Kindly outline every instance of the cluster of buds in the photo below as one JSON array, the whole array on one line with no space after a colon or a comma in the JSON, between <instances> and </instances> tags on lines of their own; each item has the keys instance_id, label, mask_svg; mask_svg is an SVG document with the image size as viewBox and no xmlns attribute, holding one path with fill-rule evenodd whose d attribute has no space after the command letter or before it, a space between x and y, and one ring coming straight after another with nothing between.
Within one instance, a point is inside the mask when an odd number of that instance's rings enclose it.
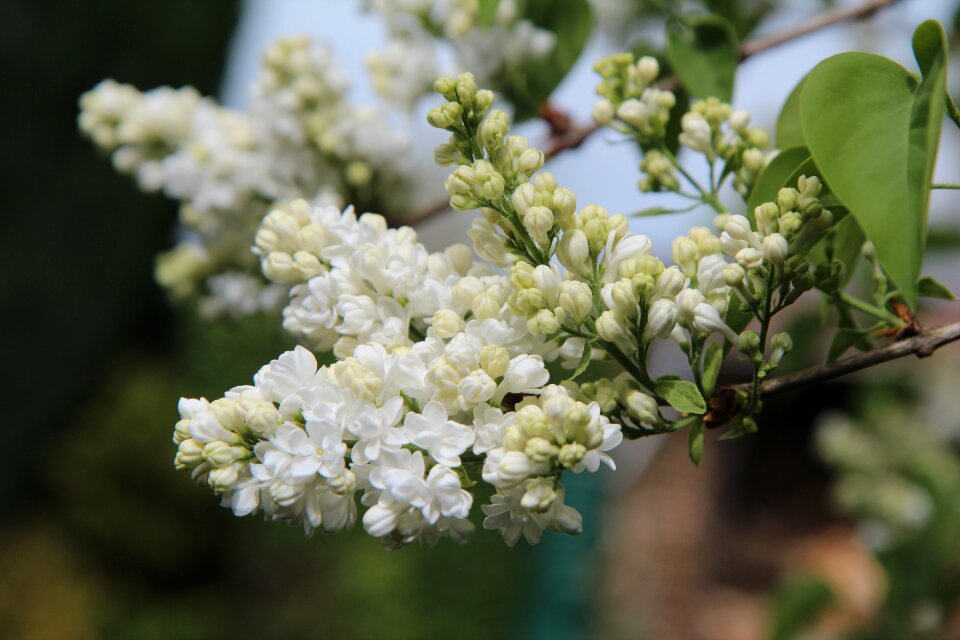
<instances>
[{"instance_id":1,"label":"cluster of buds","mask_svg":"<svg viewBox=\"0 0 960 640\"><path fill-rule=\"evenodd\" d=\"M274 432L283 419L275 404L264 401L257 389L248 387L236 389L224 397L211 402L201 399L182 399L179 408L182 418L175 426L173 441L179 447L174 461L177 470L189 471L195 482L208 485L215 493L223 496L228 503L249 479L248 462L253 456L253 444Z\"/></svg>"},{"instance_id":2,"label":"cluster of buds","mask_svg":"<svg viewBox=\"0 0 960 640\"><path fill-rule=\"evenodd\" d=\"M645 253L640 254L620 261L615 272L608 271L606 275L607 282L601 290L601 298L606 309L596 321L597 332L603 339L628 348L631 353L638 347L643 351L645 346L655 339L670 336L679 318L679 308L675 298L686 286L686 278L678 267L665 267L662 261Z\"/></svg>"},{"instance_id":3,"label":"cluster of buds","mask_svg":"<svg viewBox=\"0 0 960 640\"><path fill-rule=\"evenodd\" d=\"M605 452L619 444L623 437L619 427L610 423L596 404L589 405L575 399L565 387L553 385L544 388L542 395L526 397L516 408L514 423L506 428L501 446L488 452L482 472L483 478L501 491L522 488L521 505L537 513L547 513L554 504L558 494L560 474L565 470L577 472L598 469L601 462L613 465Z\"/></svg>"},{"instance_id":4,"label":"cluster of buds","mask_svg":"<svg viewBox=\"0 0 960 640\"><path fill-rule=\"evenodd\" d=\"M605 415L618 416L621 423L628 425L632 423L648 428L661 428L666 424L660 413L658 403L655 397L640 388L637 382L625 373L613 379L601 378L579 384L579 393L588 401L596 402Z\"/></svg>"},{"instance_id":5,"label":"cluster of buds","mask_svg":"<svg viewBox=\"0 0 960 640\"><path fill-rule=\"evenodd\" d=\"M693 102L689 111L681 117L682 132L679 137L680 144L705 156L711 163L720 158L725 164L725 169L734 176L734 187L742 194L747 194L766 166L768 159L765 150L769 144L769 135L762 129L750 126L750 115L744 110L733 110L729 104L713 97Z\"/></svg>"},{"instance_id":6,"label":"cluster of buds","mask_svg":"<svg viewBox=\"0 0 960 640\"><path fill-rule=\"evenodd\" d=\"M661 71L656 58L645 56L636 61L632 53L619 53L604 58L595 63L594 68L602 79L596 91L600 98L594 105L593 118L599 126L609 126L638 137L645 146L654 146L664 138L671 111L676 104L676 97L672 92L658 89L652 86Z\"/></svg>"}]
</instances>

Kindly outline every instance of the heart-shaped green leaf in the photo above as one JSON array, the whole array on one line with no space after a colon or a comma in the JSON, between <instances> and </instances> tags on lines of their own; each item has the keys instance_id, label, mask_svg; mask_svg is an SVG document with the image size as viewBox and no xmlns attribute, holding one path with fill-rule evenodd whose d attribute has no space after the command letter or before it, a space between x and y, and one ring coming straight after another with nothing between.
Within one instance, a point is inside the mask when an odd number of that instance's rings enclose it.
<instances>
[{"instance_id":1,"label":"heart-shaped green leaf","mask_svg":"<svg viewBox=\"0 0 960 640\"><path fill-rule=\"evenodd\" d=\"M777 121L775 135L777 146L782 149L790 147L805 146L805 144L800 116L800 97L805 79L804 76L790 93L782 108Z\"/></svg>"},{"instance_id":2,"label":"heart-shaped green leaf","mask_svg":"<svg viewBox=\"0 0 960 640\"><path fill-rule=\"evenodd\" d=\"M672 68L688 91L699 98L716 97L726 102L732 101L735 75L739 58L738 39L735 31L727 20L717 15L709 14L700 14L669 20L667 30L667 55Z\"/></svg>"},{"instance_id":3,"label":"heart-shaped green leaf","mask_svg":"<svg viewBox=\"0 0 960 640\"><path fill-rule=\"evenodd\" d=\"M911 307L915 306L925 238L927 200L939 134L940 114L943 108L943 71L919 84L905 69L883 57L862 53L846 53L834 56L818 64L805 80L800 99L801 119L804 136L815 161L832 191L856 217L867 237L874 245L879 261Z\"/></svg>"}]
</instances>

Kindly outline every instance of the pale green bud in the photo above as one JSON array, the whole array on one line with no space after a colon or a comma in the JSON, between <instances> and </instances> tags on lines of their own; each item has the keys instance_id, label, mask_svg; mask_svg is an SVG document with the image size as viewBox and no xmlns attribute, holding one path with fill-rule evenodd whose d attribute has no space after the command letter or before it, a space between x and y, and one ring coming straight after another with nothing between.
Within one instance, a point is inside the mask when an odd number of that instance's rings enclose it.
<instances>
[{"instance_id":1,"label":"pale green bud","mask_svg":"<svg viewBox=\"0 0 960 640\"><path fill-rule=\"evenodd\" d=\"M491 291L485 291L475 296L470 306L473 313L476 319L481 320L498 317L500 316L502 304L500 299Z\"/></svg>"},{"instance_id":2,"label":"pale green bud","mask_svg":"<svg viewBox=\"0 0 960 640\"><path fill-rule=\"evenodd\" d=\"M663 298L656 301L650 308L648 312L647 321L644 333L645 340L651 340L669 335L675 326L679 316L679 310L676 303L672 300Z\"/></svg>"},{"instance_id":3,"label":"pale green bud","mask_svg":"<svg viewBox=\"0 0 960 640\"><path fill-rule=\"evenodd\" d=\"M817 176L812 176L808 177L804 175L798 179L798 190L803 197L814 199L818 197L822 189L822 184L820 180Z\"/></svg>"},{"instance_id":4,"label":"pale green bud","mask_svg":"<svg viewBox=\"0 0 960 640\"><path fill-rule=\"evenodd\" d=\"M782 212L793 211L798 208L799 202L800 192L795 189L787 187L779 190L777 197L777 203Z\"/></svg>"},{"instance_id":5,"label":"pale green bud","mask_svg":"<svg viewBox=\"0 0 960 640\"><path fill-rule=\"evenodd\" d=\"M533 288L537 285L534 276L534 267L528 263L520 261L513 266L510 271L509 280L514 289L519 291L525 289Z\"/></svg>"},{"instance_id":6,"label":"pale green bud","mask_svg":"<svg viewBox=\"0 0 960 640\"><path fill-rule=\"evenodd\" d=\"M557 255L562 265L575 274L583 276L590 272L591 268L590 248L588 239L584 232L578 229L574 229L563 234L557 248Z\"/></svg>"},{"instance_id":7,"label":"pale green bud","mask_svg":"<svg viewBox=\"0 0 960 640\"><path fill-rule=\"evenodd\" d=\"M749 126L750 118L750 114L744 110L736 110L730 115L729 122L731 128L736 131L741 132Z\"/></svg>"},{"instance_id":8,"label":"pale green bud","mask_svg":"<svg viewBox=\"0 0 960 640\"><path fill-rule=\"evenodd\" d=\"M643 424L648 425L656 425L659 421L659 412L656 400L651 396L638 390L632 390L626 394L625 400L625 404L630 415Z\"/></svg>"},{"instance_id":9,"label":"pale green bud","mask_svg":"<svg viewBox=\"0 0 960 640\"><path fill-rule=\"evenodd\" d=\"M533 462L540 463L547 463L558 454L559 449L547 440L540 437L533 437L528 440L525 447L524 452Z\"/></svg>"},{"instance_id":10,"label":"pale green bud","mask_svg":"<svg viewBox=\"0 0 960 640\"><path fill-rule=\"evenodd\" d=\"M763 238L763 250L764 258L774 264L782 264L787 257L789 252L789 246L787 241L783 236L778 233L774 233Z\"/></svg>"},{"instance_id":11,"label":"pale green bud","mask_svg":"<svg viewBox=\"0 0 960 640\"><path fill-rule=\"evenodd\" d=\"M205 448L202 443L192 438L188 438L180 442L175 459L175 468L178 470L183 470L197 466L202 460L203 452Z\"/></svg>"},{"instance_id":12,"label":"pale green bud","mask_svg":"<svg viewBox=\"0 0 960 640\"><path fill-rule=\"evenodd\" d=\"M673 266L664 270L657 278L656 283L656 287L654 292L657 297L673 298L682 290L686 283L686 278L678 267Z\"/></svg>"},{"instance_id":13,"label":"pale green bud","mask_svg":"<svg viewBox=\"0 0 960 640\"><path fill-rule=\"evenodd\" d=\"M261 268L264 275L270 281L284 284L297 282L300 278L292 257L289 253L279 252L270 252L261 262Z\"/></svg>"},{"instance_id":14,"label":"pale green bud","mask_svg":"<svg viewBox=\"0 0 960 640\"><path fill-rule=\"evenodd\" d=\"M434 90L446 99L449 100L453 100L456 96L456 90L457 82L455 79L445 76L444 76L437 79L434 83Z\"/></svg>"},{"instance_id":15,"label":"pale green bud","mask_svg":"<svg viewBox=\"0 0 960 640\"><path fill-rule=\"evenodd\" d=\"M658 60L651 56L643 56L636 62L636 67L639 78L643 81L644 84L649 84L655 80L659 74L660 70Z\"/></svg>"},{"instance_id":16,"label":"pale green bud","mask_svg":"<svg viewBox=\"0 0 960 640\"><path fill-rule=\"evenodd\" d=\"M607 223L608 229L614 231L617 242L621 239L624 238L629 229L629 223L626 218L626 217L621 214L614 214L607 219Z\"/></svg>"},{"instance_id":17,"label":"pale green bud","mask_svg":"<svg viewBox=\"0 0 960 640\"><path fill-rule=\"evenodd\" d=\"M517 166L523 175L530 176L537 172L543 165L543 152L538 149L528 149L520 154L520 158L517 159Z\"/></svg>"},{"instance_id":18,"label":"pale green bud","mask_svg":"<svg viewBox=\"0 0 960 640\"><path fill-rule=\"evenodd\" d=\"M506 428L504 432L503 445L506 450L511 451L517 451L522 452L526 446L527 437L521 430L518 425L513 425Z\"/></svg>"},{"instance_id":19,"label":"pale green bud","mask_svg":"<svg viewBox=\"0 0 960 640\"><path fill-rule=\"evenodd\" d=\"M514 135L508 137L505 141L505 145L510 154L515 157L519 157L523 152L527 151L529 147L529 143L526 137L518 135Z\"/></svg>"},{"instance_id":20,"label":"pale green bud","mask_svg":"<svg viewBox=\"0 0 960 640\"><path fill-rule=\"evenodd\" d=\"M780 216L779 222L779 229L781 234L787 238L791 238L799 232L803 224L803 219L801 215L794 211L789 211Z\"/></svg>"},{"instance_id":21,"label":"pale green bud","mask_svg":"<svg viewBox=\"0 0 960 640\"><path fill-rule=\"evenodd\" d=\"M450 262L456 273L462 276L466 274L473 265L473 253L470 247L462 243L456 243L444 249L443 254Z\"/></svg>"},{"instance_id":22,"label":"pale green bud","mask_svg":"<svg viewBox=\"0 0 960 640\"><path fill-rule=\"evenodd\" d=\"M735 256L736 261L748 270L752 270L758 268L762 263L764 256L763 252L752 247L747 247L737 252Z\"/></svg>"},{"instance_id":23,"label":"pale green bud","mask_svg":"<svg viewBox=\"0 0 960 640\"><path fill-rule=\"evenodd\" d=\"M545 193L553 194L558 188L558 184L556 179L552 173L548 172L543 172L534 177L533 182L535 189L538 193L547 192ZM542 153L538 151L537 153L541 153L542 157Z\"/></svg>"},{"instance_id":24,"label":"pale green bud","mask_svg":"<svg viewBox=\"0 0 960 640\"><path fill-rule=\"evenodd\" d=\"M552 229L554 224L554 217L551 210L542 206L533 206L528 209L523 217L523 223L525 228L531 236L541 245L546 245L549 233Z\"/></svg>"},{"instance_id":25,"label":"pale green bud","mask_svg":"<svg viewBox=\"0 0 960 640\"><path fill-rule=\"evenodd\" d=\"M529 404L520 408L515 415L516 427L524 433L525 438L540 437L545 438L549 438L551 434L546 416L542 408L535 404Z\"/></svg>"},{"instance_id":26,"label":"pale green bud","mask_svg":"<svg viewBox=\"0 0 960 640\"><path fill-rule=\"evenodd\" d=\"M473 101L477 94L478 90L473 73L466 72L459 75L456 82L456 92L460 102L463 104L469 104Z\"/></svg>"},{"instance_id":27,"label":"pale green bud","mask_svg":"<svg viewBox=\"0 0 960 640\"><path fill-rule=\"evenodd\" d=\"M547 309L538 310L535 315L527 320L527 325L528 329L532 335L551 335L559 331L562 324L565 318L565 313L562 308L557 308L552 311Z\"/></svg>"},{"instance_id":28,"label":"pale green bud","mask_svg":"<svg viewBox=\"0 0 960 640\"><path fill-rule=\"evenodd\" d=\"M460 166L446 179L444 187L450 195L467 195L472 192L473 184L476 179L476 173L472 167L464 166Z\"/></svg>"},{"instance_id":29,"label":"pale green bud","mask_svg":"<svg viewBox=\"0 0 960 640\"><path fill-rule=\"evenodd\" d=\"M241 447L233 446L221 441L214 441L204 445L202 453L203 459L215 467L223 467L229 465L247 455L247 450Z\"/></svg>"},{"instance_id":30,"label":"pale green bud","mask_svg":"<svg viewBox=\"0 0 960 640\"><path fill-rule=\"evenodd\" d=\"M565 229L569 228L576 210L576 196L571 190L563 188L558 188L553 193L552 203L561 223L561 227Z\"/></svg>"},{"instance_id":31,"label":"pale green bud","mask_svg":"<svg viewBox=\"0 0 960 640\"><path fill-rule=\"evenodd\" d=\"M460 123L462 112L462 106L454 102L448 102L444 104L433 108L428 112L427 119L429 124L434 127L442 129L446 129Z\"/></svg>"},{"instance_id":32,"label":"pale green bud","mask_svg":"<svg viewBox=\"0 0 960 640\"><path fill-rule=\"evenodd\" d=\"M479 362L481 367L491 378L496 379L502 378L506 372L509 365L510 359L509 352L503 347L496 345L486 345L481 348Z\"/></svg>"},{"instance_id":33,"label":"pale green bud","mask_svg":"<svg viewBox=\"0 0 960 640\"><path fill-rule=\"evenodd\" d=\"M740 351L748 355L753 356L759 353L761 343L759 334L757 332L750 330L745 330L739 334L737 341L737 346Z\"/></svg>"},{"instance_id":34,"label":"pale green bud","mask_svg":"<svg viewBox=\"0 0 960 640\"><path fill-rule=\"evenodd\" d=\"M649 107L638 99L629 99L620 104L616 111L617 118L641 131L648 126L650 119Z\"/></svg>"},{"instance_id":35,"label":"pale green bud","mask_svg":"<svg viewBox=\"0 0 960 640\"><path fill-rule=\"evenodd\" d=\"M726 285L732 287L738 287L743 283L745 276L745 270L740 264L732 263L726 265L723 269L723 279Z\"/></svg>"},{"instance_id":36,"label":"pale green bud","mask_svg":"<svg viewBox=\"0 0 960 640\"><path fill-rule=\"evenodd\" d=\"M587 238L591 253L596 256L604 247L609 233L609 229L606 218L597 218L586 219L583 225L583 231Z\"/></svg>"},{"instance_id":37,"label":"pale green bud","mask_svg":"<svg viewBox=\"0 0 960 640\"><path fill-rule=\"evenodd\" d=\"M593 310L593 303L592 292L589 285L583 282L569 280L561 283L559 287L558 303L577 324Z\"/></svg>"},{"instance_id":38,"label":"pale green bud","mask_svg":"<svg viewBox=\"0 0 960 640\"><path fill-rule=\"evenodd\" d=\"M742 155L742 162L744 167L755 174L759 174L763 170L766 165L766 158L764 154L760 149L754 148L747 148Z\"/></svg>"},{"instance_id":39,"label":"pale green bud","mask_svg":"<svg viewBox=\"0 0 960 640\"><path fill-rule=\"evenodd\" d=\"M548 511L556 499L557 495L553 487L553 480L546 478L539 478L528 481L525 492L521 500L521 506L534 512L541 513Z\"/></svg>"},{"instance_id":40,"label":"pale green bud","mask_svg":"<svg viewBox=\"0 0 960 640\"><path fill-rule=\"evenodd\" d=\"M513 301L513 306L522 313L531 314L546 307L546 303L542 292L534 288L529 288L522 290L515 294Z\"/></svg>"},{"instance_id":41,"label":"pale green bud","mask_svg":"<svg viewBox=\"0 0 960 640\"><path fill-rule=\"evenodd\" d=\"M672 259L683 271L686 275L693 275L696 273L699 256L699 252L696 243L688 237L684 236L680 236L675 239L672 244Z\"/></svg>"},{"instance_id":42,"label":"pale green bud","mask_svg":"<svg viewBox=\"0 0 960 640\"><path fill-rule=\"evenodd\" d=\"M785 331L774 335L771 339L771 349L770 364L773 366L778 366L783 356L793 348L793 343L791 337Z\"/></svg>"},{"instance_id":43,"label":"pale green bud","mask_svg":"<svg viewBox=\"0 0 960 640\"><path fill-rule=\"evenodd\" d=\"M504 145L504 140L509 131L510 125L510 120L508 114L500 110L495 110L489 113L481 125L479 131L480 138L482 142L487 149L492 151L499 148Z\"/></svg>"},{"instance_id":44,"label":"pale green bud","mask_svg":"<svg viewBox=\"0 0 960 640\"><path fill-rule=\"evenodd\" d=\"M461 332L465 325L463 318L455 312L449 309L439 309L433 316L431 325L439 338L446 339L451 338Z\"/></svg>"},{"instance_id":45,"label":"pale green bud","mask_svg":"<svg viewBox=\"0 0 960 640\"><path fill-rule=\"evenodd\" d=\"M626 330L626 319L616 311L612 310L607 310L600 315L596 322L596 329L601 338L609 342L623 342L628 336Z\"/></svg>"},{"instance_id":46,"label":"pale green bud","mask_svg":"<svg viewBox=\"0 0 960 640\"><path fill-rule=\"evenodd\" d=\"M592 116L597 125L602 126L608 126L613 120L615 113L613 105L610 100L601 97L594 105L592 112Z\"/></svg>"},{"instance_id":47,"label":"pale green bud","mask_svg":"<svg viewBox=\"0 0 960 640\"><path fill-rule=\"evenodd\" d=\"M562 445L559 451L557 458L561 465L568 468L576 466L583 458L586 454L586 449L582 444L574 443Z\"/></svg>"},{"instance_id":48,"label":"pale green bud","mask_svg":"<svg viewBox=\"0 0 960 640\"><path fill-rule=\"evenodd\" d=\"M748 146L762 149L767 147L769 143L769 134L761 128L748 128L743 135L744 139Z\"/></svg>"},{"instance_id":49,"label":"pale green bud","mask_svg":"<svg viewBox=\"0 0 960 640\"><path fill-rule=\"evenodd\" d=\"M487 111L493 104L495 100L493 92L489 90L479 90L474 99L474 110L479 115Z\"/></svg>"},{"instance_id":50,"label":"pale green bud","mask_svg":"<svg viewBox=\"0 0 960 640\"><path fill-rule=\"evenodd\" d=\"M239 476L239 472L236 465L229 465L222 467L212 469L208 476L208 483L212 490L217 493L221 493L228 490L234 486L237 481Z\"/></svg>"}]
</instances>

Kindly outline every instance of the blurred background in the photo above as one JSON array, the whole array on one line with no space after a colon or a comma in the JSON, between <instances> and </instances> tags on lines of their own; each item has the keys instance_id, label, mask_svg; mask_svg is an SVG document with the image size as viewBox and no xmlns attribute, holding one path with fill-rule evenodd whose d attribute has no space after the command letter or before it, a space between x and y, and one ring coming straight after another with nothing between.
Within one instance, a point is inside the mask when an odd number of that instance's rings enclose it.
<instances>
[{"instance_id":1,"label":"blurred background","mask_svg":"<svg viewBox=\"0 0 960 640\"><path fill-rule=\"evenodd\" d=\"M141 87L192 85L236 108L245 106L263 46L279 36L306 32L329 41L341 65L350 72L356 101L377 101L363 74L363 55L385 38L382 25L351 0L168 0L162 3L9 0L0 5L0 38L7 86L0 108L5 209L0 269L3 387L10 402L2 429L6 455L0 469L0 638L624 638L748 640L764 638L960 638L960 394L960 351L954 346L921 363L900 361L858 377L776 398L766 405L759 434L724 443L712 439L699 469L689 464L683 437L621 446L618 473L576 478L567 497L585 516L582 537L547 536L538 547L507 548L497 534L480 530L468 544L386 551L361 531L304 540L301 530L233 516L172 468L171 432L180 395L218 396L289 346L274 315L209 324L169 304L153 279L154 256L175 242L176 205L159 195L144 195L76 132L77 98L105 77ZM941 19L955 43L960 17L956 0L906 0L861 22L847 22L749 59L739 71L735 102L769 130L795 82L825 56L852 49L880 52L911 68L910 33L925 18ZM593 102L593 60L626 47L662 46L663 2L596 0L600 25L552 102L579 122L586 122ZM627 213L648 205L636 189L637 151L599 136L550 163L550 170L581 199ZM745 40L856 2L710 0L699 4L730 17ZM928 273L960 291L958 198L950 191L934 194ZM442 198L442 170L432 167L432 149L444 137L423 122L430 100L422 100L403 125L413 133L412 171L424 176L411 208ZM790 365L800 367L822 360L825 349L814 301L788 319L792 335L804 341ZM698 212L634 222L665 251L674 235L710 218ZM462 239L470 216L448 213L417 229L431 250ZM937 172L939 182L960 182L960 134L945 125ZM960 318L956 304L923 307L918 317L930 327ZM547 132L544 123L531 122L523 130L535 141Z\"/></svg>"}]
</instances>

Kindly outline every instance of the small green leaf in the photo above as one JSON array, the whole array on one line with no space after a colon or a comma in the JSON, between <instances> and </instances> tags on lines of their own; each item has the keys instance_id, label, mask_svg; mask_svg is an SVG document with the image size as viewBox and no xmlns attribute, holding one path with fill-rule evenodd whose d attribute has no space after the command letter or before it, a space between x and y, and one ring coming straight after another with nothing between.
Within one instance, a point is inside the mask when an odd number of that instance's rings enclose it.
<instances>
[{"instance_id":1,"label":"small green leaf","mask_svg":"<svg viewBox=\"0 0 960 640\"><path fill-rule=\"evenodd\" d=\"M940 114L943 108L943 70L919 85L907 71L888 59L866 53L845 53L831 57L817 65L804 82L800 100L802 126L807 145L832 192L847 206L875 247L879 261L912 308L916 302L916 289L924 248L927 200L939 133Z\"/></svg>"},{"instance_id":2,"label":"small green leaf","mask_svg":"<svg viewBox=\"0 0 960 640\"><path fill-rule=\"evenodd\" d=\"M716 342L711 342L707 347L704 353L703 360L703 364L702 383L705 394L709 397L714 391L724 357L724 352L722 346Z\"/></svg>"},{"instance_id":3,"label":"small green leaf","mask_svg":"<svg viewBox=\"0 0 960 640\"><path fill-rule=\"evenodd\" d=\"M945 64L948 51L947 37L941 24L933 20L927 20L915 29L912 44L915 56L924 78L939 73L938 67ZM960 111L949 94L945 92L945 106L947 115L956 125L960 127Z\"/></svg>"},{"instance_id":4,"label":"small green leaf","mask_svg":"<svg viewBox=\"0 0 960 640\"><path fill-rule=\"evenodd\" d=\"M591 8L587 0L565 0L561 10L553 0L527 0L523 4L523 18L540 28L551 31L556 37L556 43L552 51L542 58L529 60L522 65L508 70L502 86L505 97L513 103L515 108L515 120L518 122L536 117L540 109L576 62L592 30L594 21Z\"/></svg>"},{"instance_id":5,"label":"small green leaf","mask_svg":"<svg viewBox=\"0 0 960 640\"><path fill-rule=\"evenodd\" d=\"M820 577L812 575L801 575L791 579L780 588L774 599L769 632L766 637L772 640L793 640L802 636L812 628L819 615L836 602L836 597L829 585Z\"/></svg>"},{"instance_id":6,"label":"small green leaf","mask_svg":"<svg viewBox=\"0 0 960 640\"><path fill-rule=\"evenodd\" d=\"M584 344L584 349L579 362L574 372L564 381L570 381L574 380L584 373L591 361L591 357L593 349L592 347L592 343L588 342Z\"/></svg>"},{"instance_id":7,"label":"small green leaf","mask_svg":"<svg viewBox=\"0 0 960 640\"><path fill-rule=\"evenodd\" d=\"M702 203L698 202L688 207L676 208L652 207L634 212L629 216L633 217L648 217L676 213L682 213L690 211L695 208L701 206Z\"/></svg>"},{"instance_id":8,"label":"small green leaf","mask_svg":"<svg viewBox=\"0 0 960 640\"><path fill-rule=\"evenodd\" d=\"M785 149L779 152L777 156L772 159L758 179L750 194L747 207L747 217L753 222L754 208L766 202L776 202L778 192L786 185L791 177L810 157L810 151L805 147L799 146Z\"/></svg>"},{"instance_id":9,"label":"small green leaf","mask_svg":"<svg viewBox=\"0 0 960 640\"><path fill-rule=\"evenodd\" d=\"M844 354L849 349L860 344L868 332L861 329L845 328L840 328L834 338L828 352L827 361L832 362Z\"/></svg>"},{"instance_id":10,"label":"small green leaf","mask_svg":"<svg viewBox=\"0 0 960 640\"><path fill-rule=\"evenodd\" d=\"M706 412L706 404L697 387L694 383L671 376L665 376L658 379L655 383L655 393L669 403L671 407L683 413L702 414Z\"/></svg>"},{"instance_id":11,"label":"small green leaf","mask_svg":"<svg viewBox=\"0 0 960 640\"><path fill-rule=\"evenodd\" d=\"M800 113L800 97L806 76L800 81L791 92L783 106L777 121L775 137L777 146L782 149L790 147L805 146Z\"/></svg>"},{"instance_id":12,"label":"small green leaf","mask_svg":"<svg viewBox=\"0 0 960 640\"><path fill-rule=\"evenodd\" d=\"M716 97L728 103L732 100L735 73L739 59L738 39L734 29L726 19L713 14L685 15L682 20L670 19L667 28L667 55L672 67L686 89L693 95L701 98Z\"/></svg>"},{"instance_id":13,"label":"small green leaf","mask_svg":"<svg viewBox=\"0 0 960 640\"><path fill-rule=\"evenodd\" d=\"M478 13L477 15L479 24L484 28L489 26L492 22L497 10L499 4L499 0L478 0Z\"/></svg>"},{"instance_id":14,"label":"small green leaf","mask_svg":"<svg viewBox=\"0 0 960 640\"><path fill-rule=\"evenodd\" d=\"M705 425L703 421L697 421L690 429L688 440L688 450L690 459L695 465L699 465L702 459L704 447L704 439Z\"/></svg>"},{"instance_id":15,"label":"small green leaf","mask_svg":"<svg viewBox=\"0 0 960 640\"><path fill-rule=\"evenodd\" d=\"M918 286L919 296L923 297L940 299L953 301L957 299L953 293L944 285L930 276L924 276L919 281Z\"/></svg>"}]
</instances>

